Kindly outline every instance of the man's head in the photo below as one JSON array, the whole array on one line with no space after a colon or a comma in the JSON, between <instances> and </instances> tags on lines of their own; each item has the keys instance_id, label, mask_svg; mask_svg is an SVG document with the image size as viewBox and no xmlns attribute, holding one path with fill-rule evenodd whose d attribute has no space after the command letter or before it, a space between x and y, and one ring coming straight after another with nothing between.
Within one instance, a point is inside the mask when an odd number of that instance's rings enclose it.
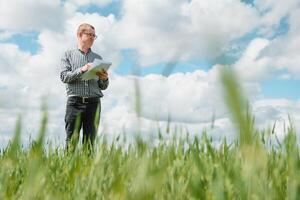
<instances>
[{"instance_id":1,"label":"man's head","mask_svg":"<svg viewBox=\"0 0 300 200\"><path fill-rule=\"evenodd\" d=\"M77 30L77 34L78 42L81 46L86 46L84 47L90 48L93 44L93 43L97 36L95 34L95 29L92 25L85 23L84 23L80 25Z\"/></svg>"}]
</instances>

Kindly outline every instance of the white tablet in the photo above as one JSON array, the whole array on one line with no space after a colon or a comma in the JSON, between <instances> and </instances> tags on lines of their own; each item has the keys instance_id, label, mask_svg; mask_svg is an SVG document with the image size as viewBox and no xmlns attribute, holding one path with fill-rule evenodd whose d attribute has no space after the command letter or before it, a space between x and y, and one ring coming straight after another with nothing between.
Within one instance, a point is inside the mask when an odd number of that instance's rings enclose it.
<instances>
[{"instance_id":1,"label":"white tablet","mask_svg":"<svg viewBox=\"0 0 300 200\"><path fill-rule=\"evenodd\" d=\"M87 80L94 79L98 79L98 76L95 74L99 71L103 70L107 71L112 64L111 62L107 62L102 60L97 59L96 58L92 64L92 67L82 75L82 79Z\"/></svg>"}]
</instances>

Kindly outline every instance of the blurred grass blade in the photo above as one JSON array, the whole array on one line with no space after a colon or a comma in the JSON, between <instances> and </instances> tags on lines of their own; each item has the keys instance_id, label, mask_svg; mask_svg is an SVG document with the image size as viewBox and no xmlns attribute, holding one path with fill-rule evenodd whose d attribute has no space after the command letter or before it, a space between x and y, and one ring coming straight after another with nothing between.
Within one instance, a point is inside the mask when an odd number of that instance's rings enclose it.
<instances>
[{"instance_id":1,"label":"blurred grass blade","mask_svg":"<svg viewBox=\"0 0 300 200\"><path fill-rule=\"evenodd\" d=\"M8 155L10 158L14 158L14 160L17 156L17 152L20 150L21 142L21 137L22 123L22 119L21 115L19 115L16 123L15 134L12 141L8 154Z\"/></svg>"},{"instance_id":2,"label":"blurred grass blade","mask_svg":"<svg viewBox=\"0 0 300 200\"><path fill-rule=\"evenodd\" d=\"M96 128L95 138L97 136L100 120L101 106L101 102L99 102L99 104L97 106L96 113L94 121L94 125Z\"/></svg>"},{"instance_id":3,"label":"blurred grass blade","mask_svg":"<svg viewBox=\"0 0 300 200\"><path fill-rule=\"evenodd\" d=\"M40 123L39 136L38 134L37 144L37 148L42 149L43 147L43 145L45 137L47 125L48 119L48 112L47 105L44 103L43 102L42 109L42 119Z\"/></svg>"},{"instance_id":4,"label":"blurred grass blade","mask_svg":"<svg viewBox=\"0 0 300 200\"><path fill-rule=\"evenodd\" d=\"M170 75L175 68L178 63L179 62L175 61L173 62L168 62L165 66L162 72L162 75L167 77L168 76Z\"/></svg>"},{"instance_id":5,"label":"blurred grass blade","mask_svg":"<svg viewBox=\"0 0 300 200\"><path fill-rule=\"evenodd\" d=\"M234 121L237 125L239 130L239 134L240 142L242 146L246 144L251 144L253 143L253 139L254 119L250 111L249 106L241 91L240 85L233 70L232 70L228 67L224 67L221 71L221 79L223 84L225 99L225 101L231 113L232 117Z\"/></svg>"},{"instance_id":6,"label":"blurred grass blade","mask_svg":"<svg viewBox=\"0 0 300 200\"><path fill-rule=\"evenodd\" d=\"M81 115L77 115L76 117L75 126L72 136L70 140L71 141L67 141L66 148L67 152L70 153L74 153L74 152L76 149L79 139L80 135L81 121Z\"/></svg>"}]
</instances>

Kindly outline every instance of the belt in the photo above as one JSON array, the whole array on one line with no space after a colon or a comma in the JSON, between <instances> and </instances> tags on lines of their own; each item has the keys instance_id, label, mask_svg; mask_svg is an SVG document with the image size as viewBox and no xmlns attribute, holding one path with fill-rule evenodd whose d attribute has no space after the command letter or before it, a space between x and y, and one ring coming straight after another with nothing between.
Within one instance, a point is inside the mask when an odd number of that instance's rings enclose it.
<instances>
[{"instance_id":1,"label":"belt","mask_svg":"<svg viewBox=\"0 0 300 200\"><path fill-rule=\"evenodd\" d=\"M99 102L99 97L86 97L74 96L70 96L72 97L67 97L73 99L78 102L83 103L94 103Z\"/></svg>"}]
</instances>

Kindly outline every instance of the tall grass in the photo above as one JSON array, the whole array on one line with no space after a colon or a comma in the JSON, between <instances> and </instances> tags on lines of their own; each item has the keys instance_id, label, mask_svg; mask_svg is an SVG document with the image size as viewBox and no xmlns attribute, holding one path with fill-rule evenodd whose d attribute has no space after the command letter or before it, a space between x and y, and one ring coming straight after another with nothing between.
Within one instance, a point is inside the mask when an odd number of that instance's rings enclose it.
<instances>
[{"instance_id":1,"label":"tall grass","mask_svg":"<svg viewBox=\"0 0 300 200\"><path fill-rule=\"evenodd\" d=\"M293 123L287 130L286 137L280 146L265 147L265 142L271 134L267 134L255 128L255 121L246 99L242 96L235 77L232 71L225 69L222 73L222 79L224 86L225 99L239 133L237 140L230 146L224 138L219 148L213 145L211 140L204 131L201 138L175 137L168 142L160 135L160 143L154 146L138 137L134 142L129 144L128 148L123 148L124 143L118 138L110 144L104 139L96 141L94 152L91 154L80 147L76 148L73 153L69 153L57 147L44 147L44 138L47 125L47 108L42 109L43 113L39 136L27 149L21 148L20 138L22 127L22 120L20 116L16 125L15 136L8 146L0 151L0 199L300 199L300 168L299 149L296 143L296 135Z\"/></svg>"}]
</instances>

